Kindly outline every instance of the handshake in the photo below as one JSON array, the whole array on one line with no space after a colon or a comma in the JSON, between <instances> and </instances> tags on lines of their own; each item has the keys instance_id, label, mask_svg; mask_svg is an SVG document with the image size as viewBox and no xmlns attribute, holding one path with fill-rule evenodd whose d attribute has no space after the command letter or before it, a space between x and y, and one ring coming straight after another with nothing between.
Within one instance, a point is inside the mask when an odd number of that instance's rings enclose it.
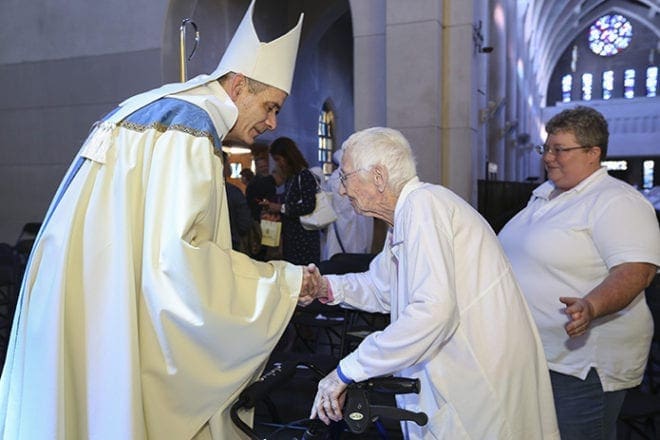
<instances>
[{"instance_id":1,"label":"handshake","mask_svg":"<svg viewBox=\"0 0 660 440\"><path fill-rule=\"evenodd\" d=\"M298 300L298 305L305 306L309 305L314 299L321 298L328 298L328 282L320 273L315 264L311 263L302 267L303 273L303 279Z\"/></svg>"}]
</instances>

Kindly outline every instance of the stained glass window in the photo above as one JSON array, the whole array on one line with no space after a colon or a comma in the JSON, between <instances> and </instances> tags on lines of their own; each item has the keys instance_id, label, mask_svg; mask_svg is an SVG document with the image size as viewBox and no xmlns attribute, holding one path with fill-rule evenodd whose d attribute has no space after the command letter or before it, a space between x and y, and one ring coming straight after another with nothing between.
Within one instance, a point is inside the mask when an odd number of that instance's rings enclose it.
<instances>
[{"instance_id":1,"label":"stained glass window","mask_svg":"<svg viewBox=\"0 0 660 440\"><path fill-rule=\"evenodd\" d=\"M603 93L602 97L605 101L611 98L614 87L614 74L613 70L603 71L602 78L602 93Z\"/></svg>"},{"instance_id":2,"label":"stained glass window","mask_svg":"<svg viewBox=\"0 0 660 440\"><path fill-rule=\"evenodd\" d=\"M654 176L655 160L644 160L643 165L643 189L649 189L653 188L654 184Z\"/></svg>"},{"instance_id":3,"label":"stained glass window","mask_svg":"<svg viewBox=\"0 0 660 440\"><path fill-rule=\"evenodd\" d=\"M589 101L592 97L593 75L590 73L584 73L582 76L582 100Z\"/></svg>"},{"instance_id":4,"label":"stained glass window","mask_svg":"<svg viewBox=\"0 0 660 440\"><path fill-rule=\"evenodd\" d=\"M567 74L562 77L562 102L570 102L571 100L572 79L572 75L571 74Z\"/></svg>"},{"instance_id":5,"label":"stained glass window","mask_svg":"<svg viewBox=\"0 0 660 440\"><path fill-rule=\"evenodd\" d=\"M629 99L634 97L635 75L635 69L626 69L624 72L624 97Z\"/></svg>"},{"instance_id":6,"label":"stained glass window","mask_svg":"<svg viewBox=\"0 0 660 440\"><path fill-rule=\"evenodd\" d=\"M588 36L589 46L594 53L601 56L612 56L627 48L631 40L633 31L632 24L623 16L619 14L609 14L601 17L590 27Z\"/></svg>"},{"instance_id":7,"label":"stained glass window","mask_svg":"<svg viewBox=\"0 0 660 440\"><path fill-rule=\"evenodd\" d=\"M646 92L647 90L646 97L655 97L657 88L658 76L658 66L652 66L647 68L646 87Z\"/></svg>"},{"instance_id":8,"label":"stained glass window","mask_svg":"<svg viewBox=\"0 0 660 440\"><path fill-rule=\"evenodd\" d=\"M333 170L332 155L334 151L334 114L327 104L324 104L319 116L318 135L318 160L325 176L329 176Z\"/></svg>"}]
</instances>

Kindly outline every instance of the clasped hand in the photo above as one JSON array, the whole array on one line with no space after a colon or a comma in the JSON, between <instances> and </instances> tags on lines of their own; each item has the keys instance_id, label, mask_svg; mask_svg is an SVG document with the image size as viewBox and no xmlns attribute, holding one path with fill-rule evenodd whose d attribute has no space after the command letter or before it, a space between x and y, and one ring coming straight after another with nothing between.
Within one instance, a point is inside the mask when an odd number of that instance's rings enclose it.
<instances>
[{"instance_id":1,"label":"clasped hand","mask_svg":"<svg viewBox=\"0 0 660 440\"><path fill-rule=\"evenodd\" d=\"M299 295L298 305L305 306L309 305L316 298L325 296L325 292L327 292L327 281L324 280L315 264L311 263L303 267L303 279Z\"/></svg>"}]
</instances>

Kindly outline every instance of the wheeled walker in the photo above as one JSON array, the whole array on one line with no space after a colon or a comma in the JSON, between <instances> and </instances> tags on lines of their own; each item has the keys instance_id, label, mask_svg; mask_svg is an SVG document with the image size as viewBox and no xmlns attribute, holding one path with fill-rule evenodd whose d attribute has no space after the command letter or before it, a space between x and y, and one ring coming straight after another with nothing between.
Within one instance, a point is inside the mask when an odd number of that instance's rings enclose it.
<instances>
[{"instance_id":1,"label":"wheeled walker","mask_svg":"<svg viewBox=\"0 0 660 440\"><path fill-rule=\"evenodd\" d=\"M364 433L373 426L381 439L390 439L382 424L383 420L398 421L406 420L414 422L421 426L427 423L427 414L413 412L393 406L373 403L374 394L388 395L414 393L419 393L419 379L392 377L381 377L351 384L347 387L345 404L342 410L345 419L340 423L332 423L329 427L318 420L302 419L284 423L280 418L277 410L270 400L269 395L276 389L285 386L296 373L305 370L312 372L318 382L326 374L311 363L290 361L277 364L261 376L259 380L247 387L232 406L230 412L233 423L253 440L262 439L288 438L305 440L320 439L364 438ZM240 418L238 413L240 409L253 409L259 402L263 402L272 416L273 422L266 425L270 430L267 434L259 433ZM285 432L298 434L287 438Z\"/></svg>"}]
</instances>

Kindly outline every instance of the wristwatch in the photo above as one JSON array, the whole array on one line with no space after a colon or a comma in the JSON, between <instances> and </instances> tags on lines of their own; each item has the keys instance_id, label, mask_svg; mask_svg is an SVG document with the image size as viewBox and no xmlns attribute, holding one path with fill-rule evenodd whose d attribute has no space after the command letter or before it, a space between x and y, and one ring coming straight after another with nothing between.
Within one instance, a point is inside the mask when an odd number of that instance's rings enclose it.
<instances>
[{"instance_id":1,"label":"wristwatch","mask_svg":"<svg viewBox=\"0 0 660 440\"><path fill-rule=\"evenodd\" d=\"M286 208L285 210L285 205L286 204L282 203L280 209L280 213L285 214Z\"/></svg>"}]
</instances>

